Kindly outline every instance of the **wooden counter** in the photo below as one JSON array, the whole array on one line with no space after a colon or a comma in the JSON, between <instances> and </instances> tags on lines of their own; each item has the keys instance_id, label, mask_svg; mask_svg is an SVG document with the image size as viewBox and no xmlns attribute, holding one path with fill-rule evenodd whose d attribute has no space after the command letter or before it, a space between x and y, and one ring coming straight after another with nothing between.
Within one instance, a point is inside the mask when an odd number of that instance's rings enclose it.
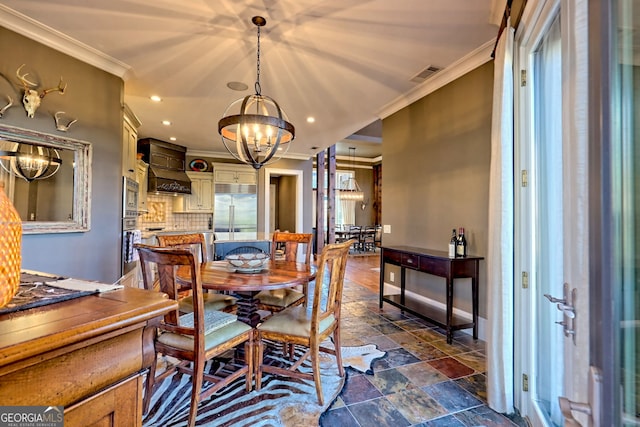
<instances>
[{"instance_id":1,"label":"wooden counter","mask_svg":"<svg viewBox=\"0 0 640 427\"><path fill-rule=\"evenodd\" d=\"M79 298L23 311L0 315L0 403L5 406L65 406L65 426L142 426L142 375L153 361L155 324L161 320L162 316L177 305L163 294L139 289L126 288L119 290Z\"/></svg>"}]
</instances>

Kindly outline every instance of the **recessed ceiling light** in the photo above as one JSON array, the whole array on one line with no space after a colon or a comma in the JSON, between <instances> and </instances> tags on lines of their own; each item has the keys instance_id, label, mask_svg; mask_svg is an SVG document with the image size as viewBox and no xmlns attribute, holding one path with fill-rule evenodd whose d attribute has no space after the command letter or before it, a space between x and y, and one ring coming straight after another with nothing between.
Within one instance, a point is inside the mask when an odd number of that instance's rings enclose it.
<instances>
[{"instance_id":1,"label":"recessed ceiling light","mask_svg":"<svg viewBox=\"0 0 640 427\"><path fill-rule=\"evenodd\" d=\"M157 95L153 95L151 96L150 97L151 101L156 102L161 102L162 100L163 99L159 96Z\"/></svg>"},{"instance_id":2,"label":"recessed ceiling light","mask_svg":"<svg viewBox=\"0 0 640 427\"><path fill-rule=\"evenodd\" d=\"M172 141L176 141L178 139L175 137L170 137L169 139Z\"/></svg>"},{"instance_id":3,"label":"recessed ceiling light","mask_svg":"<svg viewBox=\"0 0 640 427\"><path fill-rule=\"evenodd\" d=\"M308 123L313 123L315 122L315 118L311 116L310 117L306 117L308 118L306 119Z\"/></svg>"},{"instance_id":4,"label":"recessed ceiling light","mask_svg":"<svg viewBox=\"0 0 640 427\"><path fill-rule=\"evenodd\" d=\"M248 85L244 83L235 81L232 81L227 83L227 87L235 91L244 91L248 89Z\"/></svg>"},{"instance_id":5,"label":"recessed ceiling light","mask_svg":"<svg viewBox=\"0 0 640 427\"><path fill-rule=\"evenodd\" d=\"M163 119L162 124L166 126L170 126L171 124L172 123L168 120L164 120Z\"/></svg>"}]
</instances>

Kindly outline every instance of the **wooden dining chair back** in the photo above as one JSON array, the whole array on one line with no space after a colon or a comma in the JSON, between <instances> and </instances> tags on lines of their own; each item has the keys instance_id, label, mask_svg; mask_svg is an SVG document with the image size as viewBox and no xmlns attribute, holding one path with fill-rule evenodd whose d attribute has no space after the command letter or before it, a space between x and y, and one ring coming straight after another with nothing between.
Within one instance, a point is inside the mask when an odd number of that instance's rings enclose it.
<instances>
[{"instance_id":1,"label":"wooden dining chair back","mask_svg":"<svg viewBox=\"0 0 640 427\"><path fill-rule=\"evenodd\" d=\"M158 235L157 238L160 247L168 247L189 249L194 255L199 254L199 262L206 262L208 259L208 253L206 240L203 233L189 233L185 234ZM223 310L221 311L232 312L237 309L236 303L237 299L229 295L213 292L206 292L203 296L206 309ZM179 289L182 297L180 300L180 309L185 312L193 311L193 298L189 293L188 286L183 286Z\"/></svg>"},{"instance_id":2,"label":"wooden dining chair back","mask_svg":"<svg viewBox=\"0 0 640 427\"><path fill-rule=\"evenodd\" d=\"M206 240L204 234L200 233L188 233L186 234L158 235L156 237L160 247L185 247L193 245L199 245L200 257L200 262L206 262L208 259L208 252Z\"/></svg>"},{"instance_id":3,"label":"wooden dining chair back","mask_svg":"<svg viewBox=\"0 0 640 427\"><path fill-rule=\"evenodd\" d=\"M281 232L275 231L272 237L270 255L272 260L279 261L286 261L295 262L302 258L306 265L310 266L311 261L312 243L313 235L310 233L301 233ZM288 307L303 304L306 300L306 292L307 284L303 284L301 290L290 289L268 290L262 291L256 295L256 299L259 300L258 307L261 310L268 311L272 313L278 312Z\"/></svg>"},{"instance_id":4,"label":"wooden dining chair back","mask_svg":"<svg viewBox=\"0 0 640 427\"><path fill-rule=\"evenodd\" d=\"M345 376L340 351L340 323L341 303L345 272L349 249L354 241L325 245L319 260L313 293L313 302L310 309L304 306L291 307L275 314L257 327L258 364L256 374L256 388L260 390L263 373L292 376L298 378L314 381L319 404L323 406L323 401L319 355L320 351L332 354L336 357L337 366L340 376ZM263 364L265 340L307 347L305 353L288 368ZM311 373L301 372L298 368L309 358L312 369ZM329 337L333 338L334 348L323 347L320 344Z\"/></svg>"},{"instance_id":5,"label":"wooden dining chair back","mask_svg":"<svg viewBox=\"0 0 640 427\"><path fill-rule=\"evenodd\" d=\"M304 260L305 264L310 265L313 234L309 233L302 233L280 232L277 231L273 233L271 245L271 259L277 259L275 255L279 255L278 258L287 261L293 261ZM281 253L277 253L277 251L282 251Z\"/></svg>"},{"instance_id":6,"label":"wooden dining chair back","mask_svg":"<svg viewBox=\"0 0 640 427\"><path fill-rule=\"evenodd\" d=\"M250 391L252 387L253 359L253 331L250 326L237 320L235 315L215 310L205 310L199 266L191 252L187 249L163 248L141 245L136 245L140 258L144 278L150 277L148 273L152 268L157 271L160 291L166 293L170 299L179 299L178 270L181 277L190 277L193 296L193 313L182 314L178 308L166 314L158 327L155 342L155 356L147 378L143 403L143 413L148 412L151 396L162 380L177 372L191 375L192 388L187 426L195 426L198 403L242 376L246 376L246 390ZM224 378L207 374L204 370L207 361L245 343L245 357L243 361L236 361L235 370ZM157 376L157 365L158 353L180 360L175 365L169 366ZM205 391L201 390L205 381L215 384ZM230 370L233 364L229 364Z\"/></svg>"}]
</instances>

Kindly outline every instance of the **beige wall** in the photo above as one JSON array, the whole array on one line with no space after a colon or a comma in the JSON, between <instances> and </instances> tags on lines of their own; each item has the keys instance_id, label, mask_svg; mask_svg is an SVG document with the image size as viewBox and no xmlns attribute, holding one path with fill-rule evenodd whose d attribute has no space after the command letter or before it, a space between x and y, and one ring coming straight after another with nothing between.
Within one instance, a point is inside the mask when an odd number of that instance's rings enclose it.
<instances>
[{"instance_id":1,"label":"beige wall","mask_svg":"<svg viewBox=\"0 0 640 427\"><path fill-rule=\"evenodd\" d=\"M470 254L487 257L487 241L493 63L489 62L383 120L383 138L382 223L391 226L391 234L383 234L383 245L405 245L446 251L452 228L464 227ZM408 271L406 287L444 304L444 279ZM469 280L461 280L456 288L454 303L456 307L471 313L471 296ZM480 262L480 316L486 318L486 262ZM395 274L397 285L399 276ZM384 279L389 282L389 275Z\"/></svg>"},{"instance_id":2,"label":"beige wall","mask_svg":"<svg viewBox=\"0 0 640 427\"><path fill-rule=\"evenodd\" d=\"M92 280L113 281L119 277L120 271L121 190L122 186L121 168L122 148L122 117L123 81L119 78L4 28L0 26L0 102L3 106L7 95L11 95L16 105L6 111L2 120L3 124L51 134L58 134L52 114L57 111L65 111L67 115L79 119L64 136L90 142L93 150L93 161L91 167L91 231L82 233L68 233L37 235L24 235L22 242L22 267ZM26 65L22 72L29 72L29 79L42 84L39 89L56 86L61 76L68 85L65 95L50 93L44 98L34 118L28 118L21 104L22 88L17 84L16 71L22 63Z\"/></svg>"}]
</instances>

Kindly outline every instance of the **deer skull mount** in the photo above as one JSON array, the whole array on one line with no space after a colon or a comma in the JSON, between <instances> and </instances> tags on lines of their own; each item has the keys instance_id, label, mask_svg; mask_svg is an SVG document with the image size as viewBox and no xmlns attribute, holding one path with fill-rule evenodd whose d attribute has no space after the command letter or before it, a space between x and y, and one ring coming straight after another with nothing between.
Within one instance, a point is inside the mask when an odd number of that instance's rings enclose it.
<instances>
[{"instance_id":1,"label":"deer skull mount","mask_svg":"<svg viewBox=\"0 0 640 427\"><path fill-rule=\"evenodd\" d=\"M29 118L33 118L37 109L40 105L42 99L49 93L56 91L63 95L67 85L63 81L61 77L57 87L43 90L40 92L32 88L39 86L27 79L28 73L20 74L21 70L26 64L22 64L16 72L18 78L24 89L23 104Z\"/></svg>"}]
</instances>

